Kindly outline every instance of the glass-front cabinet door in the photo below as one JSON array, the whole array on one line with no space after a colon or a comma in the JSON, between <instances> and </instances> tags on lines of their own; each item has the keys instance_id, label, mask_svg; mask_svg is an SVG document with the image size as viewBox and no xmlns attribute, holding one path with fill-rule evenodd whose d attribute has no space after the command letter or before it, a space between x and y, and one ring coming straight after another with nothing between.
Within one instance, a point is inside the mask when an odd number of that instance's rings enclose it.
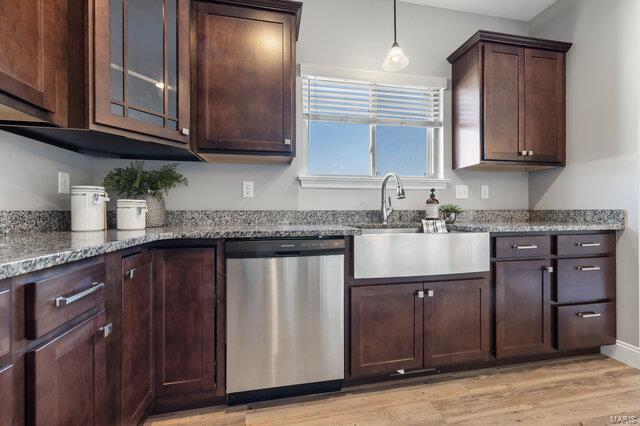
<instances>
[{"instance_id":1,"label":"glass-front cabinet door","mask_svg":"<svg viewBox=\"0 0 640 426\"><path fill-rule=\"evenodd\" d=\"M171 140L189 143L189 0L95 0L94 39L95 123Z\"/></svg>"}]
</instances>

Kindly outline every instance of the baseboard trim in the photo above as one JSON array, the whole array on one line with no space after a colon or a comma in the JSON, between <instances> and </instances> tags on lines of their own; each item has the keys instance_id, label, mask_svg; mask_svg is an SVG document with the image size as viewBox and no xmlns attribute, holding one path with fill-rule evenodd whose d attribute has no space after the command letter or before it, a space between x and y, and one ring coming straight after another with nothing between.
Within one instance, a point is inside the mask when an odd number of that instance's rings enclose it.
<instances>
[{"instance_id":1,"label":"baseboard trim","mask_svg":"<svg viewBox=\"0 0 640 426\"><path fill-rule=\"evenodd\" d=\"M634 346L625 342L617 341L615 345L607 346L601 348L601 353L635 368L640 369L640 347Z\"/></svg>"}]
</instances>

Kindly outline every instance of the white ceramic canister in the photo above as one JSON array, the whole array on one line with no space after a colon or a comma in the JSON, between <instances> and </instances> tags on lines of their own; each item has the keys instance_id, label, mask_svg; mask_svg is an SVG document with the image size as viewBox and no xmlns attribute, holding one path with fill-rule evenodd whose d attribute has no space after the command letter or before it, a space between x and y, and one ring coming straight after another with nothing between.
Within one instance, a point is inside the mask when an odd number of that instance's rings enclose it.
<instances>
[{"instance_id":1,"label":"white ceramic canister","mask_svg":"<svg viewBox=\"0 0 640 426\"><path fill-rule=\"evenodd\" d=\"M104 187L98 186L71 186L71 227L72 231L98 231L106 229L106 206L109 199Z\"/></svg>"},{"instance_id":2,"label":"white ceramic canister","mask_svg":"<svg viewBox=\"0 0 640 426\"><path fill-rule=\"evenodd\" d=\"M117 202L117 230L142 230L146 228L146 222L147 204L145 200L137 200L119 199Z\"/></svg>"}]
</instances>

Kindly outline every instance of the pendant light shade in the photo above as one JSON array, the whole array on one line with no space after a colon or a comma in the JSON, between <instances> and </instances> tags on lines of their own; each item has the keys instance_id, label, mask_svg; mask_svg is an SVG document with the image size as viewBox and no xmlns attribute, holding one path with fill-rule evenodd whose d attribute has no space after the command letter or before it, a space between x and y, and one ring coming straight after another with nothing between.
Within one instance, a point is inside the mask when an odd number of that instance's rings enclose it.
<instances>
[{"instance_id":1,"label":"pendant light shade","mask_svg":"<svg viewBox=\"0 0 640 426\"><path fill-rule=\"evenodd\" d=\"M408 58L402 49L397 42L397 6L396 4L397 0L394 0L394 42L387 55L387 56L382 65L384 70L392 72L401 70L405 68L410 62Z\"/></svg>"}]
</instances>

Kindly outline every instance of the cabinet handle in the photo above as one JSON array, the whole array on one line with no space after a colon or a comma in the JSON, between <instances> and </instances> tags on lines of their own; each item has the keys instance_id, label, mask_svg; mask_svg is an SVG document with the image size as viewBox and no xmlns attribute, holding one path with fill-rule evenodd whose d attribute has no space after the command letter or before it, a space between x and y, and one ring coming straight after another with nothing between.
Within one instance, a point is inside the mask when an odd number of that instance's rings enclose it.
<instances>
[{"instance_id":1,"label":"cabinet handle","mask_svg":"<svg viewBox=\"0 0 640 426\"><path fill-rule=\"evenodd\" d=\"M592 318L601 317L602 315L601 313L595 312L581 312L576 314L578 317L586 319L588 318Z\"/></svg>"},{"instance_id":2,"label":"cabinet handle","mask_svg":"<svg viewBox=\"0 0 640 426\"><path fill-rule=\"evenodd\" d=\"M290 146L291 144L291 139L284 139L284 143L286 146Z\"/></svg>"},{"instance_id":3,"label":"cabinet handle","mask_svg":"<svg viewBox=\"0 0 640 426\"><path fill-rule=\"evenodd\" d=\"M534 156L534 152L532 151L528 151L528 156Z\"/></svg>"},{"instance_id":4,"label":"cabinet handle","mask_svg":"<svg viewBox=\"0 0 640 426\"><path fill-rule=\"evenodd\" d=\"M578 266L575 268L579 271L599 271L601 268L597 266Z\"/></svg>"},{"instance_id":5,"label":"cabinet handle","mask_svg":"<svg viewBox=\"0 0 640 426\"><path fill-rule=\"evenodd\" d=\"M588 243L577 243L576 246L581 247L598 247L602 245L600 243L590 242Z\"/></svg>"},{"instance_id":6,"label":"cabinet handle","mask_svg":"<svg viewBox=\"0 0 640 426\"><path fill-rule=\"evenodd\" d=\"M104 338L106 339L113 331L113 327L112 323L110 323L98 329L98 334L103 335Z\"/></svg>"},{"instance_id":7,"label":"cabinet handle","mask_svg":"<svg viewBox=\"0 0 640 426\"><path fill-rule=\"evenodd\" d=\"M545 271L549 273L553 273L554 272L554 268L550 266L546 266L548 267L545 267Z\"/></svg>"},{"instance_id":8,"label":"cabinet handle","mask_svg":"<svg viewBox=\"0 0 640 426\"><path fill-rule=\"evenodd\" d=\"M533 244L529 245L514 245L511 247L515 250L530 250L537 249L538 247L537 245Z\"/></svg>"},{"instance_id":9,"label":"cabinet handle","mask_svg":"<svg viewBox=\"0 0 640 426\"><path fill-rule=\"evenodd\" d=\"M421 290L416 293L418 298L421 299L423 299L425 295L425 292Z\"/></svg>"},{"instance_id":10,"label":"cabinet handle","mask_svg":"<svg viewBox=\"0 0 640 426\"><path fill-rule=\"evenodd\" d=\"M434 291L432 290L428 290L427 293L427 297L431 298L434 297Z\"/></svg>"},{"instance_id":11,"label":"cabinet handle","mask_svg":"<svg viewBox=\"0 0 640 426\"><path fill-rule=\"evenodd\" d=\"M105 285L104 283L100 283L94 282L91 287L83 291L71 296L67 297L58 297L54 299L54 301L56 308L59 308L67 306L80 300L87 297L92 294L103 288Z\"/></svg>"},{"instance_id":12,"label":"cabinet handle","mask_svg":"<svg viewBox=\"0 0 640 426\"><path fill-rule=\"evenodd\" d=\"M133 279L137 270L138 269L134 268L130 270L129 270L124 273L125 278L129 279Z\"/></svg>"},{"instance_id":13,"label":"cabinet handle","mask_svg":"<svg viewBox=\"0 0 640 426\"><path fill-rule=\"evenodd\" d=\"M190 134L190 129L188 128L182 128L181 130L181 134L185 136L189 136Z\"/></svg>"},{"instance_id":14,"label":"cabinet handle","mask_svg":"<svg viewBox=\"0 0 640 426\"><path fill-rule=\"evenodd\" d=\"M527 151L521 151L521 156L527 156Z\"/></svg>"}]
</instances>

